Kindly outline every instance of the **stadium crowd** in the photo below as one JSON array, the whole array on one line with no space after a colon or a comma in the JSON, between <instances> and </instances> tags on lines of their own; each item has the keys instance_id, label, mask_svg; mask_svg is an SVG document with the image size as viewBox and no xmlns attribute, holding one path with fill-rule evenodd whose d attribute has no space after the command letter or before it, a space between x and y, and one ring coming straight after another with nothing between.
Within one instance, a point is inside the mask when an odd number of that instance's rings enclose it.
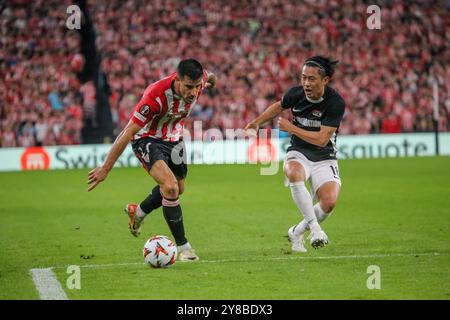
<instances>
[{"instance_id":1,"label":"stadium crowd","mask_svg":"<svg viewBox=\"0 0 450 320\"><path fill-rule=\"evenodd\" d=\"M347 105L344 120L339 130L340 134L358 134L432 131L433 78L438 82L440 107L438 126L440 131L450 131L450 26L449 3L445 1L381 1L381 29L369 30L366 24L368 2L347 0L306 0L220 0L208 1L152 0L106 1L90 1L89 6L97 33L97 48L102 56L102 70L106 73L111 90L110 102L116 133L125 125L133 108L147 85L172 72L181 58L195 57L218 76L218 88L204 93L186 126L191 129L192 120L203 120L203 128L243 128L247 122L276 100L290 87L299 83L299 64L307 57L318 54L329 55L341 61L331 85L343 95ZM2 147L71 144L80 144L83 118L95 109L95 89L91 82L81 83L75 74L83 65L83 58L80 54L80 38L76 30L69 30L66 25L68 2L55 0L13 0L0 8L0 142Z\"/></svg>"}]
</instances>

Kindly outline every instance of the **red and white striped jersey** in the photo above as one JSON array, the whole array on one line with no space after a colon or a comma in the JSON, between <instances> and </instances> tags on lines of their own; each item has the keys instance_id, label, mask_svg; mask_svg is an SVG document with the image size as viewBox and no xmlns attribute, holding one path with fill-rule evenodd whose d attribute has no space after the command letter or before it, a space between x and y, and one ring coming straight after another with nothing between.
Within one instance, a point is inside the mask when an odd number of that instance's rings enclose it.
<instances>
[{"instance_id":1,"label":"red and white striped jersey","mask_svg":"<svg viewBox=\"0 0 450 320\"><path fill-rule=\"evenodd\" d=\"M133 140L148 137L159 139L165 141L176 142L182 137L185 118L190 114L196 102L201 95L203 89L206 83L206 72L203 76L202 86L195 100L191 103L185 103L182 98L176 95L172 87L172 84L176 76L176 72L169 76L158 81L148 86L145 91L142 98L136 106L131 116L131 120L142 128L134 137Z\"/></svg>"}]
</instances>

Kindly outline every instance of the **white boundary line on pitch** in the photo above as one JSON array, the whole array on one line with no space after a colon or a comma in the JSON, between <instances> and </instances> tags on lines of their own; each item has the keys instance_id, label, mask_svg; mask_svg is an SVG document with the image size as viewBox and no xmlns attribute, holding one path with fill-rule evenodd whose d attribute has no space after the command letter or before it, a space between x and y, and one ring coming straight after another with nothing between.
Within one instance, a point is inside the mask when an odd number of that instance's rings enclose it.
<instances>
[{"instance_id":1,"label":"white boundary line on pitch","mask_svg":"<svg viewBox=\"0 0 450 320\"><path fill-rule=\"evenodd\" d=\"M30 269L30 273L33 281L39 294L40 300L68 300L68 298L62 287L60 283L57 279L55 274L52 270L52 268L44 268L40 269Z\"/></svg>"},{"instance_id":2,"label":"white boundary line on pitch","mask_svg":"<svg viewBox=\"0 0 450 320\"><path fill-rule=\"evenodd\" d=\"M401 253L383 254L361 255L353 255L331 256L322 256L310 257L298 256L297 254L286 257L258 257L247 259L230 259L208 260L200 260L195 263L217 263L240 262L250 262L267 261L290 260L328 260L351 259L359 259L382 258L402 257L415 256L443 256L450 255L450 253L424 252L426 253ZM131 262L127 263L122 263L100 264L93 264L79 265L80 268L99 268L118 267L125 266L142 265L146 264L143 262ZM67 266L55 266L51 269L56 269L67 268Z\"/></svg>"},{"instance_id":3,"label":"white boundary line on pitch","mask_svg":"<svg viewBox=\"0 0 450 320\"><path fill-rule=\"evenodd\" d=\"M325 256L309 257L294 255L296 256L280 257L257 257L249 259L233 259L211 260L200 260L196 263L216 263L239 262L271 261L284 260L328 260L351 259L391 258L394 257L425 256L443 256L450 255L450 253L424 252L426 253L402 253L382 254L360 255ZM67 266L53 266L55 267L43 268L36 268L30 269L30 274L38 292L41 300L68 300L68 298L56 276L52 269L61 269L69 267ZM80 268L102 268L126 266L139 265L145 265L145 263L131 262L129 263L103 264L79 265Z\"/></svg>"}]
</instances>

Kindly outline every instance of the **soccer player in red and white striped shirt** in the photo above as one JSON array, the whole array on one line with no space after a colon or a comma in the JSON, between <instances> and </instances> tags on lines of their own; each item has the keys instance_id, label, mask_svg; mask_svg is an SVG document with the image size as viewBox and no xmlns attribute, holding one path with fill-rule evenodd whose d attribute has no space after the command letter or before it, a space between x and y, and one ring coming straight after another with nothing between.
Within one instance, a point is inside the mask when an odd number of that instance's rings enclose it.
<instances>
[{"instance_id":1,"label":"soccer player in red and white striped shirt","mask_svg":"<svg viewBox=\"0 0 450 320\"><path fill-rule=\"evenodd\" d=\"M181 139L183 131L185 118L190 114L203 89L215 86L216 79L213 73L205 71L200 63L192 58L180 61L176 72L148 86L144 93L142 98L136 106L127 125L117 137L103 165L90 171L88 176L89 192L104 180L127 145L131 141L133 150L143 166L158 184L152 191L150 195L139 204L128 204L125 209L130 218L129 229L133 235L138 236L140 232L140 226L146 215L162 205L165 218L178 246L180 260L188 261L199 259L186 238L182 217L182 212L179 202L179 196L184 192L184 180L187 174L187 168L184 151L184 146Z\"/></svg>"}]
</instances>

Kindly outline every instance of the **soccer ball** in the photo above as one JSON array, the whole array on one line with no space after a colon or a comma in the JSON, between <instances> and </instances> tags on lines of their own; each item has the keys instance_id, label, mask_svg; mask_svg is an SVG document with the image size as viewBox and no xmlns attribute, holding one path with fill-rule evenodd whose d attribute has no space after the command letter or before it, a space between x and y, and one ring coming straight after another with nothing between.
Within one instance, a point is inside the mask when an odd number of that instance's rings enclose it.
<instances>
[{"instance_id":1,"label":"soccer ball","mask_svg":"<svg viewBox=\"0 0 450 320\"><path fill-rule=\"evenodd\" d=\"M163 268L168 267L174 264L177 257L177 248L174 242L167 237L162 235L158 235L150 238L145 244L143 250L143 254L145 263L152 267L157 268Z\"/></svg>"}]
</instances>

